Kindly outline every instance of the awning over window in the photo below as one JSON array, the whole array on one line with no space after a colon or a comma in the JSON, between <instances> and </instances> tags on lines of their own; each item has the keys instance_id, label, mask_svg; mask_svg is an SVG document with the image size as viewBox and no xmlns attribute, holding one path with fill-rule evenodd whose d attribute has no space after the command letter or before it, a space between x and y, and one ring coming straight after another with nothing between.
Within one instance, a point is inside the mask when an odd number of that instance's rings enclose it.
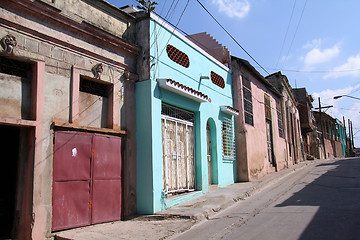
<instances>
[{"instance_id":1,"label":"awning over window","mask_svg":"<svg viewBox=\"0 0 360 240\"><path fill-rule=\"evenodd\" d=\"M207 102L209 98L208 96L192 88L186 86L182 84L171 79L157 79L160 88L166 89L170 91L186 97L198 102Z\"/></svg>"},{"instance_id":2,"label":"awning over window","mask_svg":"<svg viewBox=\"0 0 360 240\"><path fill-rule=\"evenodd\" d=\"M239 114L239 110L236 109L232 107L223 105L224 106L220 106L220 110L225 113L236 116L237 115Z\"/></svg>"}]
</instances>

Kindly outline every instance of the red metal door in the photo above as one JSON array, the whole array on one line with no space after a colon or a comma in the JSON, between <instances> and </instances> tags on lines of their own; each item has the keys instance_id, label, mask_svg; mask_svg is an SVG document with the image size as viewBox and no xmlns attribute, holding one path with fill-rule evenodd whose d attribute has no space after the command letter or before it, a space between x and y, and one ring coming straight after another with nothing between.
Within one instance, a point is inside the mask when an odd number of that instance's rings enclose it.
<instances>
[{"instance_id":1,"label":"red metal door","mask_svg":"<svg viewBox=\"0 0 360 240\"><path fill-rule=\"evenodd\" d=\"M111 221L120 220L121 216L121 154L121 138L112 136L102 136L91 134L76 132L56 132L55 136L53 176L53 231L66 229L98 223Z\"/></svg>"},{"instance_id":2,"label":"red metal door","mask_svg":"<svg viewBox=\"0 0 360 240\"><path fill-rule=\"evenodd\" d=\"M89 194L90 190L91 152L92 136L74 132L55 132L54 160L53 173L53 214L52 227L54 231L75 227L82 226L90 224L90 211L89 206L90 196Z\"/></svg>"},{"instance_id":3,"label":"red metal door","mask_svg":"<svg viewBox=\"0 0 360 240\"><path fill-rule=\"evenodd\" d=\"M120 220L121 216L121 142L121 138L117 137L103 136L99 136L95 135L93 139L93 150L94 148L93 156L94 160L93 163L93 174L92 197L93 201L92 206L92 224L99 223Z\"/></svg>"}]
</instances>

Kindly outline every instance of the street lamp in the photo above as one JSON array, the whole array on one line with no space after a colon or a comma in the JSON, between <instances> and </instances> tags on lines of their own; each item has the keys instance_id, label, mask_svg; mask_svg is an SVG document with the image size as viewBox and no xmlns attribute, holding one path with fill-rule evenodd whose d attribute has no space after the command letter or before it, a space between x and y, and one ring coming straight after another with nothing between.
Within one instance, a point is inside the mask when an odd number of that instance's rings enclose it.
<instances>
[{"instance_id":1,"label":"street lamp","mask_svg":"<svg viewBox=\"0 0 360 240\"><path fill-rule=\"evenodd\" d=\"M338 99L342 97L347 97L355 99L360 100L360 98L351 96L349 95L338 95L340 96L335 96L332 98L337 99Z\"/></svg>"}]
</instances>

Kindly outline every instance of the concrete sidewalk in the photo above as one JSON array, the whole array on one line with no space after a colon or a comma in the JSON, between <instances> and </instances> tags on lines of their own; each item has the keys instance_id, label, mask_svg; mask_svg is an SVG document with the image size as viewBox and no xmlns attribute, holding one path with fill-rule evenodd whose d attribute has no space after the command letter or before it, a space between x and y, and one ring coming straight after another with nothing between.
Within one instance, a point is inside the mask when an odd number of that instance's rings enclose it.
<instances>
[{"instance_id":1,"label":"concrete sidewalk","mask_svg":"<svg viewBox=\"0 0 360 240\"><path fill-rule=\"evenodd\" d=\"M195 224L231 206L240 200L244 200L250 196L285 177L290 174L300 170L310 164L318 162L316 161L307 161L296 164L296 165L278 172L271 173L260 179L252 182L236 183L223 188L218 188L207 193L163 211L157 213L153 215L137 216L129 220L95 225L68 230L54 233L55 239L64 240L97 240L138 239L166 239L178 233L185 231Z\"/></svg>"}]
</instances>

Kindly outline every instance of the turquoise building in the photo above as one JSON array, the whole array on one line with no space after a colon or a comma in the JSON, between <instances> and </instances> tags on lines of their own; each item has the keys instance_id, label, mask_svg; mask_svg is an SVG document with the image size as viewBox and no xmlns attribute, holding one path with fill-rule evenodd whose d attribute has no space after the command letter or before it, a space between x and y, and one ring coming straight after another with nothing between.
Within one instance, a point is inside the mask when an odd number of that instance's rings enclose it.
<instances>
[{"instance_id":1,"label":"turquoise building","mask_svg":"<svg viewBox=\"0 0 360 240\"><path fill-rule=\"evenodd\" d=\"M344 125L339 119L335 119L336 123L335 124L335 134L339 140L341 144L342 148L342 152L344 157L346 156L346 130Z\"/></svg>"},{"instance_id":2,"label":"turquoise building","mask_svg":"<svg viewBox=\"0 0 360 240\"><path fill-rule=\"evenodd\" d=\"M236 172L234 118L239 112L233 108L232 85L230 66L230 54L228 50L207 34L203 33L185 37L167 23L152 14L138 12L137 17L137 43L142 48L138 65L139 78L136 84L137 166L136 180L137 210L139 214L151 214L165 209L209 191L210 185L217 185L221 187L234 183L236 178Z\"/></svg>"}]
</instances>

